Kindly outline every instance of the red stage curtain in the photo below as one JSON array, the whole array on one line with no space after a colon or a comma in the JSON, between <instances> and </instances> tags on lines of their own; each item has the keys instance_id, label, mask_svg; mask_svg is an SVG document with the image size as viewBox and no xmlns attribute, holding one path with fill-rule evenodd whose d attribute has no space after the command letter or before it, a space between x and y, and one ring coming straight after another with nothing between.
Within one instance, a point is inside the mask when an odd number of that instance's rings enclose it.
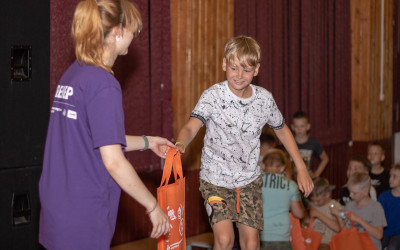
<instances>
[{"instance_id":1,"label":"red stage curtain","mask_svg":"<svg viewBox=\"0 0 400 250\"><path fill-rule=\"evenodd\" d=\"M351 140L351 94L350 29L350 2L346 0L291 0L277 1L250 0L246 1L235 1L235 35L248 35L253 37L261 44L263 59L262 57L260 72L256 80L257 84L271 91L288 124L290 124L292 115L299 110L307 112L310 118L311 128L311 136L317 138L323 145L330 145Z\"/></svg>"}]
</instances>

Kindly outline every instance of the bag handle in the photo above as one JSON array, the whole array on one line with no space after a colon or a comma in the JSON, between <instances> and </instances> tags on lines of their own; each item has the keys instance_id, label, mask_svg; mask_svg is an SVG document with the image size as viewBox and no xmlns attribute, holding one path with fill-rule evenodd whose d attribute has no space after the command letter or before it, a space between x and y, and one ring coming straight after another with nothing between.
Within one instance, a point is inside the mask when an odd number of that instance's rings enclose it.
<instances>
[{"instance_id":1,"label":"bag handle","mask_svg":"<svg viewBox=\"0 0 400 250\"><path fill-rule=\"evenodd\" d=\"M344 231L346 225L348 221L349 220L352 213L350 210L347 214L347 216L342 228L341 229L340 231ZM353 223L355 222L352 222L351 226L353 227Z\"/></svg>"},{"instance_id":2,"label":"bag handle","mask_svg":"<svg viewBox=\"0 0 400 250\"><path fill-rule=\"evenodd\" d=\"M167 153L167 155L164 164L163 172L161 180L160 187L164 185L163 184L167 179L169 180L171 172L171 170L173 162L173 155L170 149Z\"/></svg>"},{"instance_id":3,"label":"bag handle","mask_svg":"<svg viewBox=\"0 0 400 250\"><path fill-rule=\"evenodd\" d=\"M309 224L308 228L311 229L312 229L313 223L313 218L314 217L310 216Z\"/></svg>"},{"instance_id":4,"label":"bag handle","mask_svg":"<svg viewBox=\"0 0 400 250\"><path fill-rule=\"evenodd\" d=\"M175 180L179 179L177 178L179 175L179 178L183 178L183 172L181 160L181 156L179 150L178 153L175 155L173 163L173 167Z\"/></svg>"},{"instance_id":5,"label":"bag handle","mask_svg":"<svg viewBox=\"0 0 400 250\"><path fill-rule=\"evenodd\" d=\"M181 161L180 152L176 152L176 149L172 148L167 152L167 154L166 159L164 165L163 173L160 185L161 186L159 187L168 185L172 170L173 170L175 179L176 181L178 177L183 178L183 174Z\"/></svg>"}]
</instances>

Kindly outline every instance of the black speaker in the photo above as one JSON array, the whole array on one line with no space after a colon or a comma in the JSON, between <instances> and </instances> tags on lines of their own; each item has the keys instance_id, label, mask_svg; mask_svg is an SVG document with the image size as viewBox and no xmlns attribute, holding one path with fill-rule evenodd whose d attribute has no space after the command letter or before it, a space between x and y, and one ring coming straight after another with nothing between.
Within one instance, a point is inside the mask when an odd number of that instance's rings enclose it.
<instances>
[{"instance_id":1,"label":"black speaker","mask_svg":"<svg viewBox=\"0 0 400 250\"><path fill-rule=\"evenodd\" d=\"M38 182L41 172L41 166L31 166L20 168L0 169L0 181L1 185L0 192L0 249L16 250L43 249L38 242L38 230L40 206L38 191Z\"/></svg>"},{"instance_id":2,"label":"black speaker","mask_svg":"<svg viewBox=\"0 0 400 250\"><path fill-rule=\"evenodd\" d=\"M0 41L0 249L42 249L38 242L38 226L40 206L38 192L38 183L40 175L49 116L50 96L50 0L14 0L2 5L0 9L0 29L2 33Z\"/></svg>"},{"instance_id":3,"label":"black speaker","mask_svg":"<svg viewBox=\"0 0 400 250\"><path fill-rule=\"evenodd\" d=\"M46 0L18 0L9 2L0 8L0 28L3 34L0 40L0 169L26 166L41 165L48 121L50 100L50 15L50 2Z\"/></svg>"}]
</instances>

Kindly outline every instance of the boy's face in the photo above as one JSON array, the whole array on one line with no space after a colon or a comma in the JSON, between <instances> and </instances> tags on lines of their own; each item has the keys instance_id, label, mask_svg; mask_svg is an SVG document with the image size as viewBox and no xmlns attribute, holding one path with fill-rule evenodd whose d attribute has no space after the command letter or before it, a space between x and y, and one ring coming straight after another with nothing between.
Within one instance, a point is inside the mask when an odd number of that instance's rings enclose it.
<instances>
[{"instance_id":1,"label":"boy's face","mask_svg":"<svg viewBox=\"0 0 400 250\"><path fill-rule=\"evenodd\" d=\"M349 185L348 187L350 194L351 199L356 202L358 202L362 200L367 197L368 197L369 193L369 188L364 187L363 189L360 185Z\"/></svg>"},{"instance_id":2,"label":"boy's face","mask_svg":"<svg viewBox=\"0 0 400 250\"><path fill-rule=\"evenodd\" d=\"M256 67L248 66L244 68L240 65L239 61L236 57L232 64L230 64L225 57L223 60L223 69L226 73L229 88L236 96L242 97L243 92L248 88L254 76L258 75L258 71L260 66L259 63Z\"/></svg>"},{"instance_id":3,"label":"boy's face","mask_svg":"<svg viewBox=\"0 0 400 250\"><path fill-rule=\"evenodd\" d=\"M330 193L328 192L323 193L310 196L312 202L317 206L322 206L326 204L330 201Z\"/></svg>"},{"instance_id":4,"label":"boy's face","mask_svg":"<svg viewBox=\"0 0 400 250\"><path fill-rule=\"evenodd\" d=\"M364 168L364 164L358 161L353 161L352 159L349 163L347 171L347 178L350 178L351 175L356 172L366 172Z\"/></svg>"},{"instance_id":5,"label":"boy's face","mask_svg":"<svg viewBox=\"0 0 400 250\"><path fill-rule=\"evenodd\" d=\"M385 156L382 150L379 146L373 145L372 145L368 147L368 152L367 157L370 161L372 166L377 166L381 165L381 163L385 158Z\"/></svg>"},{"instance_id":6,"label":"boy's face","mask_svg":"<svg viewBox=\"0 0 400 250\"><path fill-rule=\"evenodd\" d=\"M291 127L293 131L296 136L306 136L309 129L310 129L310 125L307 120L306 118L294 118Z\"/></svg>"},{"instance_id":7,"label":"boy's face","mask_svg":"<svg viewBox=\"0 0 400 250\"><path fill-rule=\"evenodd\" d=\"M399 188L400 186L400 170L392 169L390 171L390 176L389 180L390 188L394 189L395 188Z\"/></svg>"}]
</instances>

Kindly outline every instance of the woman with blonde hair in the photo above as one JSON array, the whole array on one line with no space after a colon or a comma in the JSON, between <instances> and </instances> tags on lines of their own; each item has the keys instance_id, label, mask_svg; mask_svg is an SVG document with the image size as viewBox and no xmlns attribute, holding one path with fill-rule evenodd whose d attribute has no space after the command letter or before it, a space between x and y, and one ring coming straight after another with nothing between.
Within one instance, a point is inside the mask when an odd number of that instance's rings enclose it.
<instances>
[{"instance_id":1,"label":"woman with blonde hair","mask_svg":"<svg viewBox=\"0 0 400 250\"><path fill-rule=\"evenodd\" d=\"M142 26L141 16L137 8L127 0L84 0L77 5L74 15L72 27L72 35L75 45L76 61L68 68L59 81L52 106L47 135L42 174L40 179L39 188L41 204L39 241L46 249L109 249L115 227L121 189L145 207L153 227L150 237L156 238L169 232L169 224L167 216L158 205L156 199L145 186L128 160L124 157L124 151L149 149L162 158L169 148L175 146L165 138L148 136L125 136L121 86L113 74L112 67L118 55L126 55L132 39L138 35Z\"/></svg>"}]
</instances>

